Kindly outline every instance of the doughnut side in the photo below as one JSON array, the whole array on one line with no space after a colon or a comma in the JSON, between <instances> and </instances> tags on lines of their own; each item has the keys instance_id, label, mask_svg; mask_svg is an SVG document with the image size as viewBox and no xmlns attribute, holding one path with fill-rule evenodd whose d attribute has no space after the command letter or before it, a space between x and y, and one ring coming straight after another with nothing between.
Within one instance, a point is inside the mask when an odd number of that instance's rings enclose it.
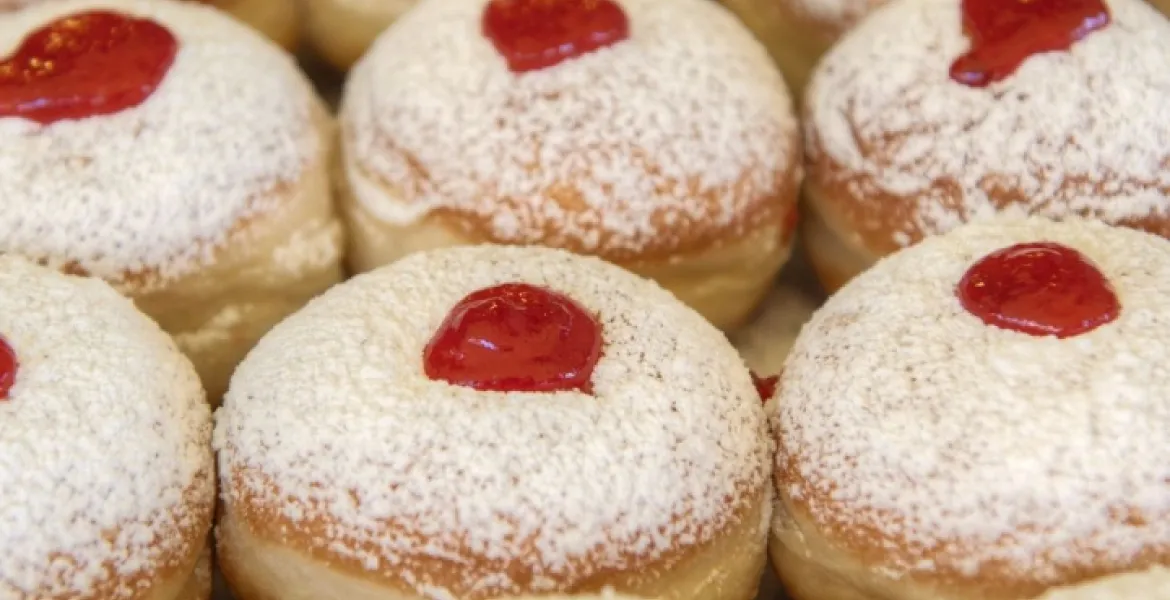
<instances>
[{"instance_id":1,"label":"doughnut side","mask_svg":"<svg viewBox=\"0 0 1170 600\"><path fill-rule=\"evenodd\" d=\"M705 224L664 230L658 241L663 248L642 253L619 251L599 254L601 258L658 282L721 329L730 330L745 323L772 286L775 276L790 256L800 170L794 163L786 170L786 182L775 196L761 199L736 222L704 232ZM366 195L378 194L389 202L400 202L396 189L369 181L356 166L338 169L348 174L337 177L338 204L350 231L347 260L352 271L363 272L397 260L414 252L458 245L506 242L493 233L491 221L500 217L450 210L436 211L408 224L379 219L356 197L356 188ZM523 235L524 243L566 248L586 255L590 252L553 231L544 234L535 232Z\"/></svg>"},{"instance_id":2,"label":"doughnut side","mask_svg":"<svg viewBox=\"0 0 1170 600\"><path fill-rule=\"evenodd\" d=\"M1170 598L1170 579L1158 565L1165 565L1170 556L1152 554L1133 565L1134 572L1151 571L1147 576L1118 575L1107 567L1096 571L1087 569L1068 573L1064 580L1056 584L1002 578L1001 574L986 572L974 577L956 574L952 576L892 576L881 569L882 551L859 552L851 548L849 540L826 534L800 505L782 497L776 505L769 545L771 563L792 600L884 600L890 598L907 598L929 600L967 600L975 598L1041 598L1045 600L1129 600L1135 598L1162 600Z\"/></svg>"},{"instance_id":3,"label":"doughnut side","mask_svg":"<svg viewBox=\"0 0 1170 600\"><path fill-rule=\"evenodd\" d=\"M319 154L304 170L300 179L273 191L269 199L272 209L240 223L226 244L216 249L213 258L198 271L175 280L152 279L149 275L121 286L122 290L174 337L180 348L191 358L213 403L218 404L237 365L265 332L308 300L342 280L343 231L334 212L328 175L329 144L322 144ZM322 140L332 139L332 125L322 106L318 107L315 129Z\"/></svg>"},{"instance_id":4,"label":"doughnut side","mask_svg":"<svg viewBox=\"0 0 1170 600\"><path fill-rule=\"evenodd\" d=\"M770 490L766 486L747 495L734 518L702 545L681 548L650 562L632 555L624 565L589 566L587 559L573 567L574 577L556 578L516 577L530 568L525 558L512 561L487 561L472 551L461 555L421 553L403 558L402 563L373 570L361 558L377 551L355 547L338 540L336 552L324 552L310 538L328 534L332 527L326 522L294 522L239 495L225 504L216 531L219 564L233 592L242 600L276 600L300 593L322 600L418 600L444 594L472 600L557 592L569 598L588 598L609 587L631 596L677 600L751 600L756 597L760 577L766 562L765 540L772 510ZM489 580L492 572L509 573L517 585L501 590L468 589L464 586L471 579ZM391 538L409 533L386 526L380 535Z\"/></svg>"}]
</instances>

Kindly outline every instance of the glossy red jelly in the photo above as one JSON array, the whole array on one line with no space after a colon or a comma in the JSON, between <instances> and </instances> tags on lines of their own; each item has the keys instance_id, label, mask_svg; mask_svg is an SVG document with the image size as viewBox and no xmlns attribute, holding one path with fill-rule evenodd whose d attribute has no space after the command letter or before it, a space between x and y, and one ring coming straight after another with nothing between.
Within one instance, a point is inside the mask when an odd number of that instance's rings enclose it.
<instances>
[{"instance_id":1,"label":"glossy red jelly","mask_svg":"<svg viewBox=\"0 0 1170 600\"><path fill-rule=\"evenodd\" d=\"M751 375L753 383L763 402L767 402L775 393L778 382L778 376L761 377L753 371Z\"/></svg>"},{"instance_id":2,"label":"glossy red jelly","mask_svg":"<svg viewBox=\"0 0 1170 600\"><path fill-rule=\"evenodd\" d=\"M167 73L177 53L178 44L171 32L155 22L106 11L95 10L76 14L56 20L31 33L10 57L0 63L0 117L24 117L42 124L114 113L139 105L151 95Z\"/></svg>"},{"instance_id":3,"label":"glossy red jelly","mask_svg":"<svg viewBox=\"0 0 1170 600\"><path fill-rule=\"evenodd\" d=\"M970 50L952 64L950 75L957 82L974 87L982 87L1010 76L1025 60L1036 54L1055 51L1066 51L1075 43L1094 31L1104 28L1110 23L1110 14L1103 0L962 0L963 27L970 41Z\"/></svg>"},{"instance_id":4,"label":"glossy red jelly","mask_svg":"<svg viewBox=\"0 0 1170 600\"><path fill-rule=\"evenodd\" d=\"M629 20L621 7L612 0L490 0L483 15L483 32L504 58L512 72L520 73L542 69L622 41L629 37Z\"/></svg>"},{"instance_id":5,"label":"glossy red jelly","mask_svg":"<svg viewBox=\"0 0 1170 600\"><path fill-rule=\"evenodd\" d=\"M18 361L14 349L2 338L0 338L0 400L7 400L8 394L15 382L16 374L18 367Z\"/></svg>"},{"instance_id":6,"label":"glossy red jelly","mask_svg":"<svg viewBox=\"0 0 1170 600\"><path fill-rule=\"evenodd\" d=\"M452 309L424 351L424 371L429 378L484 391L547 392L574 390L592 394L591 377L602 351L601 327L593 316L570 298L548 289L521 283L509 283L473 292Z\"/></svg>"},{"instance_id":7,"label":"glossy red jelly","mask_svg":"<svg viewBox=\"0 0 1170 600\"><path fill-rule=\"evenodd\" d=\"M1121 312L1119 300L1103 274L1085 257L1074 249L1051 242L1019 244L991 253L974 264L960 281L957 293L963 307L989 325L1037 336L1053 336L1065 338L1088 332L1117 318Z\"/></svg>"}]
</instances>

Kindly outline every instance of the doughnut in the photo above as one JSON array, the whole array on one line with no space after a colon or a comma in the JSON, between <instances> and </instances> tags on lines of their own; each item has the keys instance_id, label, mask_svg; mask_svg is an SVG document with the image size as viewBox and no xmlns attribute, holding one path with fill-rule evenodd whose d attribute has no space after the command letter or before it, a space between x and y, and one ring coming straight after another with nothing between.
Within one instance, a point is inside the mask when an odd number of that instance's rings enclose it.
<instances>
[{"instance_id":1,"label":"doughnut","mask_svg":"<svg viewBox=\"0 0 1170 600\"><path fill-rule=\"evenodd\" d=\"M300 30L298 7L294 0L192 0L214 6L231 14L236 18L249 25L288 50L294 50L299 40ZM0 13L6 12L45 2L50 0L0 0Z\"/></svg>"},{"instance_id":2,"label":"doughnut","mask_svg":"<svg viewBox=\"0 0 1170 600\"><path fill-rule=\"evenodd\" d=\"M803 103L807 173L802 237L823 284L831 291L890 252L972 220L998 214L1037 214L1057 219L1079 215L1170 236L1170 120L1160 118L1170 84L1170 23L1141 0L1086 0L1082 2L995 0L962 3L958 0L896 0L872 13L820 62ZM1020 21L1023 40L1004 39L991 23ZM1071 44L1038 45L1057 36L1069 42L1072 22L1092 24ZM975 27L980 44L973 47L964 32L965 20Z\"/></svg>"},{"instance_id":3,"label":"doughnut","mask_svg":"<svg viewBox=\"0 0 1170 600\"><path fill-rule=\"evenodd\" d=\"M608 588L618 594L677 600L752 600L762 577L771 508L771 443L762 402L747 368L720 332L660 287L601 260L550 248L480 245L423 251L334 287L270 331L241 364L217 417L214 444L218 453L223 506L217 526L218 562L238 600L303 597L323 600L457 598L475 600L561 595L582 600Z\"/></svg>"},{"instance_id":4,"label":"doughnut","mask_svg":"<svg viewBox=\"0 0 1170 600\"><path fill-rule=\"evenodd\" d=\"M0 256L0 545L5 557L0 563L0 597L11 600L207 600L210 593L210 533L215 499L211 414L196 372L168 335L102 280L66 275L13 256Z\"/></svg>"},{"instance_id":5,"label":"doughnut","mask_svg":"<svg viewBox=\"0 0 1170 600\"><path fill-rule=\"evenodd\" d=\"M347 71L357 62L383 30L416 4L417 0L303 0L305 16L305 32L308 43L321 58L338 70Z\"/></svg>"},{"instance_id":6,"label":"doughnut","mask_svg":"<svg viewBox=\"0 0 1170 600\"><path fill-rule=\"evenodd\" d=\"M1038 600L1131 600L1138 598L1145 600L1170 600L1170 571L1164 568L1155 567L1147 571L1138 573L1129 573L1107 577L1081 585L1057 589L1045 594Z\"/></svg>"},{"instance_id":7,"label":"doughnut","mask_svg":"<svg viewBox=\"0 0 1170 600\"><path fill-rule=\"evenodd\" d=\"M366 271L419 250L478 243L552 246L599 257L657 281L722 329L744 323L770 289L775 275L790 253L801 161L796 121L783 81L764 51L724 8L708 0L602 0L592 3L551 3L533 0L427 0L390 27L349 76L340 112L342 159L338 204L351 230L348 259L353 270ZM545 44L542 51L524 49L524 41Z\"/></svg>"},{"instance_id":8,"label":"doughnut","mask_svg":"<svg viewBox=\"0 0 1170 600\"><path fill-rule=\"evenodd\" d=\"M265 330L341 277L341 223L333 211L329 179L331 123L325 109L291 59L245 27L210 7L160 0L67 0L31 6L0 19L0 173L0 253L15 253L68 272L105 278L169 332L193 361L213 402L217 402L235 365ZM61 68L32 75L27 65L49 60ZM72 36L70 46L46 45L55 36ZM111 45L103 53L87 52L98 43Z\"/></svg>"},{"instance_id":9,"label":"doughnut","mask_svg":"<svg viewBox=\"0 0 1170 600\"><path fill-rule=\"evenodd\" d=\"M1164 366L1170 343L1170 241L1146 232L1073 217L1059 223L1039 216L999 217L967 224L890 255L837 291L801 331L767 407L777 449L774 473L777 490L770 548L773 564L794 600L1033 598L1058 588L1104 585L1121 574L1170 565L1170 404L1166 402L1170 373Z\"/></svg>"},{"instance_id":10,"label":"doughnut","mask_svg":"<svg viewBox=\"0 0 1170 600\"><path fill-rule=\"evenodd\" d=\"M794 95L799 100L817 62L845 32L852 28L867 14L889 0L722 0L753 32L766 46L783 73Z\"/></svg>"}]
</instances>

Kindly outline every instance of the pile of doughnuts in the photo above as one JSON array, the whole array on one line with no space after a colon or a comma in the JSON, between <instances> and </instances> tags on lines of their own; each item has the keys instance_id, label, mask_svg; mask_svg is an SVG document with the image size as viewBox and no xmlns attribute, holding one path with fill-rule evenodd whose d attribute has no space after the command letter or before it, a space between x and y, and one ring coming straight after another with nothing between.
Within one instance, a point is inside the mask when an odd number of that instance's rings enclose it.
<instances>
[{"instance_id":1,"label":"pile of doughnuts","mask_svg":"<svg viewBox=\"0 0 1170 600\"><path fill-rule=\"evenodd\" d=\"M0 0L0 549L0 600L209 600L214 573L238 600L519 600L757 600L770 562L791 600L1170 600L1170 290L1170 29L1170 20L1141 0ZM831 297L801 321L760 317L762 304L804 306L774 294L778 273L796 256ZM318 89L302 68L302 45L345 77L341 89ZM776 374L749 371L747 355L777 366Z\"/></svg>"}]
</instances>

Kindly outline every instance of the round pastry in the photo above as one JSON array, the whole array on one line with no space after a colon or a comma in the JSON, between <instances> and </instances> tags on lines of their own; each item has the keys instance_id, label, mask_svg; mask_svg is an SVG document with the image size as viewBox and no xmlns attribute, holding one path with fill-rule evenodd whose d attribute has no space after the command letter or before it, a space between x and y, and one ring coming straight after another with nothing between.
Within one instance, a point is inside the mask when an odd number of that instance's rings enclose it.
<instances>
[{"instance_id":1,"label":"round pastry","mask_svg":"<svg viewBox=\"0 0 1170 600\"><path fill-rule=\"evenodd\" d=\"M618 593L685 600L752 600L760 581L771 509L770 442L762 404L748 371L722 334L655 284L594 258L552 249L487 245L424 251L333 288L272 330L239 367L218 417L214 444L219 453L223 508L217 530L219 564L240 600L275 598L509 598L525 595L587 597L608 587Z\"/></svg>"},{"instance_id":2,"label":"round pastry","mask_svg":"<svg viewBox=\"0 0 1170 600\"><path fill-rule=\"evenodd\" d=\"M815 65L840 37L871 11L889 0L722 0L753 32L766 46L779 66L796 98L800 99Z\"/></svg>"},{"instance_id":3,"label":"round pastry","mask_svg":"<svg viewBox=\"0 0 1170 600\"><path fill-rule=\"evenodd\" d=\"M5 557L0 563L0 597L12 600L206 600L210 593L210 532L215 499L210 410L190 361L179 352L171 339L127 300L100 280L64 275L11 256L0 256L0 545Z\"/></svg>"},{"instance_id":4,"label":"round pastry","mask_svg":"<svg viewBox=\"0 0 1170 600\"><path fill-rule=\"evenodd\" d=\"M193 361L211 397L217 402L235 365L266 329L340 278L341 233L331 205L327 154L331 126L324 108L290 58L247 29L211 7L159 0L67 0L36 5L4 17L0 30L0 144L0 252L21 254L70 272L97 275L111 282L172 334Z\"/></svg>"},{"instance_id":5,"label":"round pastry","mask_svg":"<svg viewBox=\"0 0 1170 600\"><path fill-rule=\"evenodd\" d=\"M969 224L888 257L847 284L820 309L799 336L768 407L778 445L775 474L778 490L771 548L773 563L796 600L1033 598L1052 589L1170 563L1170 402L1170 371L1164 366L1170 345L1170 241L1144 232L1074 218L1062 223L1031 217Z\"/></svg>"},{"instance_id":6,"label":"round pastry","mask_svg":"<svg viewBox=\"0 0 1170 600\"><path fill-rule=\"evenodd\" d=\"M1040 214L1057 219L1077 214L1170 236L1170 120L1162 117L1170 76L1170 23L1141 0L1033 1L900 0L875 11L822 60L806 96L807 201L804 241L826 287L834 289L887 253L970 220L993 214ZM996 23L1015 24L1003 31Z\"/></svg>"},{"instance_id":7,"label":"round pastry","mask_svg":"<svg viewBox=\"0 0 1170 600\"><path fill-rule=\"evenodd\" d=\"M430 0L417 6L384 34L349 77L341 111L343 158L339 202L351 228L350 265L360 272L393 261L413 251L460 244L491 243L552 246L597 256L657 281L718 326L726 329L744 322L770 288L775 274L789 256L800 172L798 129L782 79L762 48L725 9L708 0L603 0L587 3L552 3L541 0Z\"/></svg>"},{"instance_id":8,"label":"round pastry","mask_svg":"<svg viewBox=\"0 0 1170 600\"><path fill-rule=\"evenodd\" d=\"M349 70L367 50L377 37L399 17L415 5L418 0L304 0L306 38L319 56L336 68L343 71Z\"/></svg>"},{"instance_id":9,"label":"round pastry","mask_svg":"<svg viewBox=\"0 0 1170 600\"><path fill-rule=\"evenodd\" d=\"M294 0L193 0L217 7L256 29L288 50L295 50L300 34L300 25L298 15L298 8ZM50 0L0 0L0 12L11 11Z\"/></svg>"}]
</instances>

